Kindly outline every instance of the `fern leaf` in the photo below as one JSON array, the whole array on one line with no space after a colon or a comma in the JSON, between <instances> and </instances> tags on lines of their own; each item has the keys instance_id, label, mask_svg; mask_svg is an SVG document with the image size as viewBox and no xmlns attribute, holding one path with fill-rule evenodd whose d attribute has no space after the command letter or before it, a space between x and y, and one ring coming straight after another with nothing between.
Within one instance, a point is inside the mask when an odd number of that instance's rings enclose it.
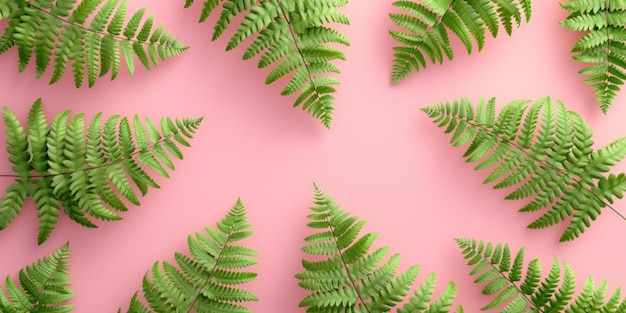
<instances>
[{"instance_id":1,"label":"fern leaf","mask_svg":"<svg viewBox=\"0 0 626 313\"><path fill-rule=\"evenodd\" d=\"M530 20L532 10L530 0L432 0L419 2L412 0L400 0L392 3L401 13L390 13L390 19L402 30L390 30L389 35L400 44L392 48L395 52L392 74L392 83L397 84L412 74L427 66L426 55L431 63L444 63L444 54L450 61L455 56L449 38L449 32L454 33L461 41L469 54L472 53L475 41L479 52L483 48L485 41L485 30L488 29L492 37L496 37L501 24L510 37L514 22L519 26L524 15L526 23Z\"/></svg>"},{"instance_id":2,"label":"fern leaf","mask_svg":"<svg viewBox=\"0 0 626 313\"><path fill-rule=\"evenodd\" d=\"M66 243L49 256L42 259L20 270L19 275L19 280L21 288L9 277L5 279L8 297L0 290L0 311L5 312L50 312L63 313L71 311L74 306L67 303L73 296L73 292L68 286L70 283L68 272L69 268L69 244Z\"/></svg>"},{"instance_id":3,"label":"fern leaf","mask_svg":"<svg viewBox=\"0 0 626 313\"><path fill-rule=\"evenodd\" d=\"M626 47L626 33L624 29L626 23L623 17L626 9L626 4L619 1L609 1L610 5L590 2L586 3L578 1L568 0L560 5L571 14L560 24L570 30L582 33L581 37L575 44L572 50L574 54L573 58L578 61L589 65L578 72L586 77L585 81L591 85L595 93L597 101L603 113L607 113L617 96L626 77L626 58L624 47Z\"/></svg>"},{"instance_id":4,"label":"fern leaf","mask_svg":"<svg viewBox=\"0 0 626 313\"><path fill-rule=\"evenodd\" d=\"M164 118L172 123L168 128L151 129L152 123L143 125L139 118L135 118L133 127L128 119L113 115L102 124L101 112L89 122L88 128L85 133L85 118L83 114L72 116L70 111L61 111L48 126L40 98L33 105L28 116L27 131L9 108L4 108L3 115L6 131L7 149L16 179L14 183L7 188L0 205L0 230L6 228L20 211L26 199L32 196L36 205L39 222L38 244L45 242L54 229L62 207L67 215L81 225L88 227L97 227L88 216L107 221L122 219L115 211L127 211L126 201L139 206L139 199L135 192L136 186L144 196L150 187L156 188L160 187L151 176L149 167L167 178L174 165L170 154L179 159L183 156L178 145L189 145L185 138L192 138L203 118L185 119L174 121ZM144 162L145 169L137 163L146 159L154 160L155 164ZM136 147L133 142L132 137L137 137L142 142ZM148 141L148 133L152 140ZM161 162L168 167L161 166Z\"/></svg>"},{"instance_id":5,"label":"fern leaf","mask_svg":"<svg viewBox=\"0 0 626 313\"><path fill-rule=\"evenodd\" d=\"M245 207L239 198L236 203L226 216L217 224L217 228L206 228L206 233L197 233L188 237L190 256L179 253L175 253L176 265L165 261L154 263L151 272L143 277L143 294L149 305L141 304L136 293L132 298L127 312L153 312L176 311L185 312L189 311L202 312L253 312L238 303L259 300L253 294L237 286L252 281L258 274L244 270L255 263L257 252L247 247L239 245L236 243L252 235Z\"/></svg>"},{"instance_id":6,"label":"fern leaf","mask_svg":"<svg viewBox=\"0 0 626 313\"><path fill-rule=\"evenodd\" d=\"M499 114L495 116L495 99L490 100L488 106L481 100L474 115L460 112L475 112L466 108L468 100L429 106L421 109L448 133L452 133L459 137L458 132L469 134L460 145L469 144L464 156L468 162L480 162L476 169L494 166L485 182L499 181L493 188L516 187L505 199L516 199L531 199L520 211L529 212L544 210L544 214L530 224L529 228L543 228L569 221L569 225L561 236L560 241L568 241L579 237L601 213L602 208L614 209L610 206L616 198L621 198L625 187L623 174L617 175L609 173L611 168L626 156L626 139L621 138L598 150L593 150L592 132L579 114L567 110L561 102L553 103L551 99L544 98L527 107L526 101L514 101L506 105Z\"/></svg>"},{"instance_id":7,"label":"fern leaf","mask_svg":"<svg viewBox=\"0 0 626 313\"><path fill-rule=\"evenodd\" d=\"M345 35L327 26L331 23L349 25L349 19L337 9L349 2L344 0L313 0L288 2L276 0L265 1L247 0L229 0L220 2L213 0L205 0L199 22L205 21L213 13L219 11L219 17L214 27L213 40L218 39L230 26L234 18L243 14L242 21L228 41L226 50L230 51L242 45L247 45L246 39L253 39L244 52L243 59L247 60L260 55L258 67L263 68L275 65L266 78L266 85L285 79L289 80L280 95L298 94L294 102L294 107L300 106L311 115L321 121L326 127L330 128L334 106L334 99L332 95L337 89L331 85L339 85L339 80L335 77L339 72L339 68L332 63L338 60L346 60L345 54L332 43L349 47L349 42ZM189 7L194 1L187 1L185 7Z\"/></svg>"},{"instance_id":8,"label":"fern leaf","mask_svg":"<svg viewBox=\"0 0 626 313\"><path fill-rule=\"evenodd\" d=\"M533 259L527 263L525 278L521 284L511 278L511 272L501 265L501 261L480 248L485 245L483 241L478 242L474 239L468 238L457 238L455 240L465 258L478 261L467 263L473 267L470 275L484 276L484 273L491 272L496 274L485 280L475 279L476 284L486 284L482 292L486 295L495 295L490 303L481 310L498 310L498 312L564 312L568 313L581 312L599 312L615 310L618 306L626 304L626 299L622 298L619 287L607 300L605 296L607 285L606 281L602 282L597 288L590 277L588 278L579 294L575 297L576 283L574 272L566 262L560 262L555 257L547 275L542 277L542 271L539 259ZM516 267L520 268L523 264L523 249L519 249L516 259ZM504 254L510 259L511 253L508 249ZM479 269L475 263L487 265ZM491 291L496 281L498 287ZM500 248L504 244L497 244L496 249Z\"/></svg>"},{"instance_id":9,"label":"fern leaf","mask_svg":"<svg viewBox=\"0 0 626 313\"><path fill-rule=\"evenodd\" d=\"M302 260L304 272L296 274L299 286L310 292L300 303L299 307L306 307L308 312L388 312L404 300L419 273L419 267L413 266L396 276L396 272L400 259L399 255L394 255L386 261L382 261L390 247L383 247L369 253L377 234L371 233L358 236L366 223L344 211L315 184L315 195L314 204L310 209L314 212L307 217L312 221L307 225L318 232L304 238L308 244L301 249L307 254L325 256L314 261ZM399 313L422 311L427 312L449 312L456 294L456 289L452 281L438 298L432 298L436 287L436 276L430 273L427 278L402 307L398 308ZM462 306L457 309L462 313Z\"/></svg>"},{"instance_id":10,"label":"fern leaf","mask_svg":"<svg viewBox=\"0 0 626 313\"><path fill-rule=\"evenodd\" d=\"M92 87L98 79L111 71L111 79L116 79L119 70L120 56L124 58L130 73L134 73L134 57L138 58L147 70L151 69L146 50L151 52L153 66L157 64L158 59L165 60L184 52L188 48L181 43L169 32L164 32L162 27L153 28L154 18L150 16L141 22L146 8L138 9L125 24L127 1L112 0L82 1L75 7L75 1L38 0L26 2L17 7L13 1L5 5L0 5L0 16L4 16L4 11L8 10L10 19L8 28L0 39L0 53L3 53L15 45L18 49L18 63L20 72L26 68L34 55L36 77L40 78L48 71L49 65L53 64L51 84L56 83L62 77L70 63L76 87L81 87L86 74L88 86Z\"/></svg>"}]
</instances>

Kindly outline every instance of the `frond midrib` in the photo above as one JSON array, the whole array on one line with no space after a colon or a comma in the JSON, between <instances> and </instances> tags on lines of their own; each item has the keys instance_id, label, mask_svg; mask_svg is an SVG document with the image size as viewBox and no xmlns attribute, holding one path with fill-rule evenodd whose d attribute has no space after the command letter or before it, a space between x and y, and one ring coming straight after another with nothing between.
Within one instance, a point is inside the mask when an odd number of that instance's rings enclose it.
<instances>
[{"instance_id":1,"label":"frond midrib","mask_svg":"<svg viewBox=\"0 0 626 313\"><path fill-rule=\"evenodd\" d=\"M343 269L345 272L359 300L363 305L363 307L367 313L371 313L360 291L357 286L357 282L354 279L350 273L347 262L346 262L343 254L338 242L338 237L335 233L335 229L331 223L331 216L328 216L325 218L333 235L333 241L335 245L337 251L340 257Z\"/></svg>"},{"instance_id":2,"label":"frond midrib","mask_svg":"<svg viewBox=\"0 0 626 313\"><path fill-rule=\"evenodd\" d=\"M61 256L57 257L56 258L56 253L52 255L52 257L47 260L51 261L53 257L57 263L53 270L50 271L50 276L46 280L44 284L42 289L46 290L44 288L50 285L49 283L51 279L52 281L53 276L61 271L64 265L62 261ZM36 297L36 301L32 304L30 309L29 312L32 312L34 308L36 308L38 304L39 304L41 300L40 297ZM70 246L67 243L60 249L64 249ZM59 251L58 249L57 252Z\"/></svg>"},{"instance_id":3,"label":"frond midrib","mask_svg":"<svg viewBox=\"0 0 626 313\"><path fill-rule=\"evenodd\" d=\"M87 172L103 168L107 168L115 165L123 163L126 159L131 159L138 154L143 151L150 151L154 147L158 146L164 142L171 139L176 135L171 134L167 136L162 138L156 142L150 145L143 149L135 147L134 148L135 151L129 155L121 156L119 161L114 162L110 162L97 166L93 166L85 168L80 172ZM8 174L0 174L0 177L11 178L35 179L42 178L52 178L57 176L61 176L70 175L77 171L67 171L62 173L57 174L37 175L29 175L26 177L20 175Z\"/></svg>"},{"instance_id":4,"label":"frond midrib","mask_svg":"<svg viewBox=\"0 0 626 313\"><path fill-rule=\"evenodd\" d=\"M226 237L225 244L221 248L218 255L215 258L215 264L209 273L206 281L204 285L199 289L197 294L194 296L194 300L190 304L187 311L188 313L192 312L194 305L202 293L204 289L210 282L213 274L218 270L218 265L217 267L218 262L222 256L225 249L229 242L234 230L235 223L232 223L229 227L229 231Z\"/></svg>"},{"instance_id":5,"label":"frond midrib","mask_svg":"<svg viewBox=\"0 0 626 313\"><path fill-rule=\"evenodd\" d=\"M313 87L314 92L316 97L320 98L322 96L319 92L318 87L314 80L310 68L309 64L304 57L300 49L298 42L298 37L295 31L287 13L283 5L282 0L276 0L278 3L283 17L289 26L290 34L293 40L294 44L294 48L298 55L302 61L307 72L308 80ZM324 111L320 117L320 119L326 128L330 129L330 117L327 112Z\"/></svg>"},{"instance_id":6,"label":"frond midrib","mask_svg":"<svg viewBox=\"0 0 626 313\"><path fill-rule=\"evenodd\" d=\"M474 247L474 246L470 246L471 251L481 256L481 259L487 261L489 267L493 269L502 277L507 281L507 283L514 287L518 291L518 295L523 296L526 301L528 305L530 305L539 312L544 313L546 312L543 309L543 308L537 306L532 300L529 295L524 293L521 288L521 283L519 287L515 282L510 280L509 277L496 266L499 262L495 264L489 261L488 257Z\"/></svg>"},{"instance_id":7,"label":"frond midrib","mask_svg":"<svg viewBox=\"0 0 626 313\"><path fill-rule=\"evenodd\" d=\"M150 46L159 47L187 49L189 46L177 47L175 45L171 45L165 44L169 41L162 43L158 41L154 42L146 41L140 41L135 38L128 38L120 35L116 35L112 34L102 31L96 31L89 28L81 24L69 22L69 21L56 15L52 14L48 11L31 3L28 3L28 6L34 9L36 9L58 20L67 25L71 25L79 28L84 30L84 31L102 36L109 36L114 38L119 41L129 41L133 43L139 43L143 45Z\"/></svg>"},{"instance_id":8,"label":"frond midrib","mask_svg":"<svg viewBox=\"0 0 626 313\"><path fill-rule=\"evenodd\" d=\"M448 6L445 12L445 13L438 17L434 24L430 25L429 26L424 33L425 34L432 32L433 29L442 23L442 21L446 14L451 10L452 6L456 0L452 0ZM392 84L399 84L403 79L400 77L396 77L396 75L393 75L392 80ZM409 60L405 60L403 63L402 70L407 72L407 68L411 66ZM419 47L417 46L412 46L412 48L416 49Z\"/></svg>"},{"instance_id":9,"label":"frond midrib","mask_svg":"<svg viewBox=\"0 0 626 313\"><path fill-rule=\"evenodd\" d=\"M539 161L534 158L530 152L520 146L516 142L509 140L505 141L497 134L487 127L479 125L470 120L466 118L461 118L455 115L447 113L441 114L452 118L463 121L469 125L477 129L477 131L483 131L487 133L492 136L496 136L499 140L499 141L507 144L517 149L523 153L526 158L530 158L540 166L540 167L547 168L558 174L562 176L566 176L570 174L565 169L561 170L545 162ZM611 204L606 201L599 195L595 192L584 185L584 189L604 204L604 206L612 211L624 220L626 220L626 216L613 207ZM582 182L575 177L571 177L570 181L575 184L579 184Z\"/></svg>"}]
</instances>

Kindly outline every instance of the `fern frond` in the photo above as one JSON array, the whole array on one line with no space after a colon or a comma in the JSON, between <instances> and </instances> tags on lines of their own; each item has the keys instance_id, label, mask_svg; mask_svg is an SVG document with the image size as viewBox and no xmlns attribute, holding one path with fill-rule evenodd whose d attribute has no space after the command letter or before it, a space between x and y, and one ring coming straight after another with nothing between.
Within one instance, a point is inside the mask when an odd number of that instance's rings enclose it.
<instances>
[{"instance_id":1,"label":"fern frond","mask_svg":"<svg viewBox=\"0 0 626 313\"><path fill-rule=\"evenodd\" d=\"M214 11L221 11L213 32L213 40L217 40L229 27L236 16L243 14L244 18L231 37L227 44L226 50L232 50L240 46L249 38L254 38L242 56L244 60L259 56L258 68L263 68L275 65L266 78L266 84L271 84L282 79L289 79L281 95L299 94L294 102L294 107L300 106L311 115L321 121L326 127L330 128L334 106L335 85L340 84L336 76L340 72L334 61L346 59L345 54L335 45L350 46L349 42L345 35L327 25L331 23L349 25L348 17L336 9L347 4L348 0L307 0L303 1L281 0L258 1L254 0L231 0L223 1L219 10L219 1L205 0L199 22L205 21ZM186 8L195 1L187 0Z\"/></svg>"},{"instance_id":2,"label":"fern frond","mask_svg":"<svg viewBox=\"0 0 626 313\"><path fill-rule=\"evenodd\" d=\"M588 277L581 291L575 296L577 288L575 275L572 269L564 260L561 264L555 257L547 275L542 278L542 271L539 259L533 259L526 264L525 277L518 276L523 270L525 253L523 248L517 252L514 265L505 264L505 260L510 260L512 255L507 244L493 244L469 238L454 239L472 268L470 275L478 277L473 282L486 285L482 291L484 295L493 296L492 300L480 310L497 310L501 312L519 313L524 312L564 312L568 313L597 312L621 312L617 308L626 306L626 299L621 297L621 289L617 288L613 294L607 299L605 297L607 286L606 280L596 287L592 278Z\"/></svg>"},{"instance_id":3,"label":"fern frond","mask_svg":"<svg viewBox=\"0 0 626 313\"><path fill-rule=\"evenodd\" d=\"M531 0L434 0L418 2L413 0L399 0L392 4L402 12L390 14L391 20L403 30L389 30L390 36L400 44L392 48L395 52L392 74L392 83L397 84L412 74L427 66L428 60L434 64L444 62L444 56L449 60L453 60L454 54L449 37L450 32L456 35L460 40L469 54L473 52L475 40L478 52L482 50L485 44L486 30L495 38L499 31L501 25L510 37L514 24L518 26L524 21L529 22L531 15Z\"/></svg>"},{"instance_id":4,"label":"fern frond","mask_svg":"<svg viewBox=\"0 0 626 313\"><path fill-rule=\"evenodd\" d=\"M621 198L626 187L625 174L609 174L610 169L626 156L626 138L621 138L598 150L593 150L592 132L582 117L566 108L560 101L554 102L549 98L544 98L529 106L526 101L515 101L505 105L499 115L495 116L495 99L491 99L486 106L482 99L475 110L467 99L428 106L422 109L440 127L446 127L445 132L454 134L452 142L455 146L469 145L464 156L468 162L480 162L476 169L493 167L485 182L499 181L493 188L516 187L506 198L513 200L530 198L529 202L521 208L521 212L546 211L528 227L532 228L543 228L565 222L570 222L561 237L561 241L573 240L583 233L601 213L601 209L607 207L623 217L609 205L617 198Z\"/></svg>"},{"instance_id":5,"label":"fern frond","mask_svg":"<svg viewBox=\"0 0 626 313\"><path fill-rule=\"evenodd\" d=\"M163 32L163 28L159 27L152 31L153 18L151 15L142 21L145 8L139 10L124 24L127 11L127 0L107 0L100 6L102 0L94 1L83 1L75 6L75 0L54 1L50 0L13 0L0 5L0 17L10 17L9 24L0 40L0 53L5 52L14 45L18 47L19 63L19 71L22 72L30 62L34 53L36 78L40 78L53 66L50 84L55 83L64 75L70 62L76 87L81 87L86 76L89 88L93 86L98 78L102 77L111 71L111 79L115 79L119 71L120 53L123 57L131 75L134 71L134 57L138 58L147 70L151 67L146 48L150 53L152 64L156 65L158 59L165 60L184 52L188 48L181 43L169 32ZM5 16L6 11L11 15Z\"/></svg>"},{"instance_id":6,"label":"fern frond","mask_svg":"<svg viewBox=\"0 0 626 313\"><path fill-rule=\"evenodd\" d=\"M319 256L314 261L302 260L304 272L296 274L299 286L310 292L300 303L300 307L306 307L308 312L388 312L405 299L419 273L419 266L413 266L396 276L396 271L400 261L399 255L395 254L386 261L382 261L390 247L380 248L370 253L370 251L377 234L371 233L358 236L366 223L342 210L328 195L315 185L315 198L308 226L316 230L315 234L307 236L305 240L308 244L302 248L306 254ZM438 298L432 298L436 287L436 275L431 273L408 300L396 312L405 313L425 310L429 312L450 312L453 308L453 300L456 295L456 287L451 281ZM462 313L462 307L458 306L457 311Z\"/></svg>"},{"instance_id":7,"label":"fern frond","mask_svg":"<svg viewBox=\"0 0 626 313\"><path fill-rule=\"evenodd\" d=\"M172 264L166 261L154 263L151 272L144 276L143 285L143 294L148 304L141 303L137 293L132 298L127 312L253 312L238 303L258 300L255 295L236 286L250 282L258 275L253 272L249 272L244 269L257 263L256 256L257 252L250 248L238 245L237 242L249 237L253 232L249 230L248 217L243 203L239 198L236 203L226 216L217 224L217 228L206 228L206 233L197 233L193 236L188 236L189 255L175 253L176 264Z\"/></svg>"},{"instance_id":8,"label":"fern frond","mask_svg":"<svg viewBox=\"0 0 626 313\"><path fill-rule=\"evenodd\" d=\"M66 303L73 297L73 292L68 286L70 283L68 271L69 269L69 244L66 243L52 254L19 271L19 280L21 288L8 276L5 281L5 287L7 291L7 296L0 290L0 312L6 312L25 313L29 312L56 313L64 313L72 310L74 306Z\"/></svg>"},{"instance_id":9,"label":"fern frond","mask_svg":"<svg viewBox=\"0 0 626 313\"><path fill-rule=\"evenodd\" d=\"M622 1L607 1L603 3L599 1L582 1L568 0L560 5L571 14L560 24L571 31L582 32L581 38L577 41L572 49L574 54L573 58L578 61L589 65L578 72L586 77L585 82L589 83L594 90L598 104L603 113L607 113L626 79L626 30L626 21L624 17L626 13L626 4Z\"/></svg>"},{"instance_id":10,"label":"fern frond","mask_svg":"<svg viewBox=\"0 0 626 313\"><path fill-rule=\"evenodd\" d=\"M134 190L135 186L145 195L150 187L159 187L147 170L152 169L163 176L169 177L168 170L174 169L171 156L182 160L182 153L178 145L190 145L184 138L191 138L202 122L202 118L175 120L163 118L159 130L148 117L143 123L135 115L133 128L126 117L112 116L102 124L101 113L97 114L89 123L85 133L85 118L82 113L72 117L70 111L63 111L53 119L51 125L47 124L41 100L37 100L33 105L28 116L28 127L26 132L13 112L5 107L3 113L6 131L9 160L13 165L15 182L8 187L0 205L0 230L6 228L20 211L26 198L33 197L40 222L38 244L45 242L54 228L62 206L67 215L81 225L88 227L97 227L86 215L105 221L121 220L116 211L127 211L126 201L139 206L139 198ZM136 146L133 141L133 137L139 138ZM147 137L146 126L151 137Z\"/></svg>"}]
</instances>

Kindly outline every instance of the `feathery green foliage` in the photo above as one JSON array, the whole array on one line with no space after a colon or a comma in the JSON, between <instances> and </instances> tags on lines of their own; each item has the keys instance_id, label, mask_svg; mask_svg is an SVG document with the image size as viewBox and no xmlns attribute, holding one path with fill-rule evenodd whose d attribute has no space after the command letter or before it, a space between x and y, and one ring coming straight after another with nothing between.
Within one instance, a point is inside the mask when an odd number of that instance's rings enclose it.
<instances>
[{"instance_id":1,"label":"feathery green foliage","mask_svg":"<svg viewBox=\"0 0 626 313\"><path fill-rule=\"evenodd\" d=\"M29 113L26 131L11 110L5 107L3 111L3 119L5 124L7 149L16 181L7 188L0 205L0 230L6 228L20 211L27 197L33 197L39 219L38 244L44 243L54 228L62 208L71 219L86 227L97 227L86 215L102 220L110 221L122 219L115 211L127 211L125 201L139 206L139 201L134 188L138 188L142 195L146 194L149 187L158 188L159 186L144 168L152 170L168 178L168 170L174 170L172 157L183 159L179 145L190 146L186 138L190 138L200 125L202 118L175 120L162 117L160 129L147 117L144 124L135 115L132 128L128 118L115 115L108 118L102 126L102 113L97 114L89 123L85 134L85 114L70 116L70 111L61 111L48 126L40 98L33 105Z\"/></svg>"},{"instance_id":2,"label":"feathery green foliage","mask_svg":"<svg viewBox=\"0 0 626 313\"><path fill-rule=\"evenodd\" d=\"M389 15L395 24L401 27L403 31L390 30L389 35L400 44L394 47L394 63L392 73L392 83L397 84L413 73L427 66L427 58L433 63L443 63L445 57L452 61L454 53L450 40L450 32L457 36L467 50L468 54L472 53L475 41L479 52L484 47L487 29L494 39L500 30L500 23L510 37L515 23L518 27L524 19L527 23L531 17L531 0L424 0L422 5L413 0L400 0L392 4L403 12Z\"/></svg>"},{"instance_id":3,"label":"feathery green foliage","mask_svg":"<svg viewBox=\"0 0 626 313\"><path fill-rule=\"evenodd\" d=\"M347 4L349 0L269 0L265 1L249 0L225 0L222 5L220 15L214 27L213 40L218 39L228 28L234 18L240 14L245 13L243 20L228 42L226 50L231 50L243 44L246 39L255 37L247 45L242 59L246 60L259 56L258 67L263 68L276 64L266 77L266 84L271 84L284 77L291 75L281 94L286 95L298 94L293 107L300 106L310 114L321 121L328 129L331 125L335 87L340 81L334 76L340 72L338 67L331 62L338 60L346 60L345 54L332 44L349 46L349 41L346 36L325 24L334 23L349 25L348 17L336 9ZM205 0L201 15L200 22L204 21L219 7L219 0ZM185 8L193 4L194 0L187 0Z\"/></svg>"},{"instance_id":4,"label":"feathery green foliage","mask_svg":"<svg viewBox=\"0 0 626 313\"><path fill-rule=\"evenodd\" d=\"M217 229L206 227L206 234L197 233L193 236L188 237L189 256L179 253L175 253L176 265L165 261L154 263L151 272L145 275L143 281L143 294L150 308L141 303L137 292L132 298L129 307L128 313L171 312L253 312L238 303L258 300L255 295L236 286L252 281L258 274L242 270L257 263L255 257L258 253L249 247L233 244L252 235L244 204L238 199L235 205L225 217L217 225Z\"/></svg>"},{"instance_id":5,"label":"feathery green foliage","mask_svg":"<svg viewBox=\"0 0 626 313\"><path fill-rule=\"evenodd\" d=\"M10 17L11 13L17 10L17 5L16 0L0 0L0 20Z\"/></svg>"},{"instance_id":6,"label":"feathery green foliage","mask_svg":"<svg viewBox=\"0 0 626 313\"><path fill-rule=\"evenodd\" d=\"M591 84L602 112L606 113L616 97L626 78L626 1L620 0L607 1L603 0L589 0L585 1L575 0L568 0L561 4L564 9L570 12L569 16L561 22L561 25L571 30L585 33L577 42L572 49L575 60L583 63L592 64L578 72L588 77L584 81Z\"/></svg>"},{"instance_id":7,"label":"feathery green foliage","mask_svg":"<svg viewBox=\"0 0 626 313\"><path fill-rule=\"evenodd\" d=\"M370 252L378 233L369 233L359 237L360 232L366 223L340 209L336 202L315 185L315 199L312 214L308 216L311 221L307 226L319 232L304 238L309 244L302 248L305 253L315 256L314 261L302 260L304 271L295 276L299 281L298 285L311 293L300 302L300 307L306 307L308 312L388 312L406 297L419 273L419 266L413 266L396 276L396 271L400 261L399 253L392 256L386 261L382 262L390 247L383 247ZM435 274L431 273L402 307L397 309L397 313L419 312L450 312L456 293L456 285L451 281L438 298L432 298L437 280ZM462 306L458 306L457 312L463 312Z\"/></svg>"},{"instance_id":8,"label":"feathery green foliage","mask_svg":"<svg viewBox=\"0 0 626 313\"><path fill-rule=\"evenodd\" d=\"M502 312L518 313L525 312L555 312L578 313L601 312L626 312L626 301L621 294L621 289L617 288L606 300L607 282L603 281L596 287L592 278L588 277L578 295L574 296L577 289L574 272L566 262L562 264L555 258L548 274L542 280L542 269L539 259L534 259L527 263L524 271L524 248L520 249L513 258L508 244L494 244L467 238L465 239L455 239L461 250L464 257L472 268L470 275L477 277L474 283L487 285L482 289L483 295L496 295L482 310L498 310Z\"/></svg>"},{"instance_id":9,"label":"feathery green foliage","mask_svg":"<svg viewBox=\"0 0 626 313\"><path fill-rule=\"evenodd\" d=\"M499 181L493 188L517 187L505 199L516 199L533 198L519 211L532 212L548 208L546 212L530 224L528 228L544 228L563 222L570 222L559 240L566 241L577 238L601 213L601 209L613 203L614 197L621 198L626 186L626 177L624 173L606 175L612 167L626 156L626 138L620 138L594 152L591 131L583 118L574 112L568 111L560 101L553 103L550 98L543 98L531 104L527 101L514 101L505 105L497 116L495 99L479 101L476 111L468 99L429 106L422 109L440 127L444 127L446 133L452 133L451 143L455 146L469 145L464 155L468 162L480 162L476 169L492 168L484 183Z\"/></svg>"},{"instance_id":10,"label":"feathery green foliage","mask_svg":"<svg viewBox=\"0 0 626 313\"><path fill-rule=\"evenodd\" d=\"M0 290L0 312L7 313L28 313L32 312L49 313L62 313L71 311L74 305L64 304L73 297L73 292L68 286L70 283L68 272L69 266L69 244L66 243L52 254L48 257L42 259L19 271L19 281L22 289L8 276L5 281L6 295Z\"/></svg>"},{"instance_id":11,"label":"feathery green foliage","mask_svg":"<svg viewBox=\"0 0 626 313\"><path fill-rule=\"evenodd\" d=\"M125 22L127 11L127 0L108 0L102 5L103 0L85 0L76 5L76 0L4 0L0 4L0 18L9 13L10 21L0 40L0 53L4 53L13 46L17 46L19 59L19 72L24 71L30 62L34 53L35 71L38 79L53 66L50 84L56 83L63 75L70 64L76 87L81 87L86 74L89 87L93 86L97 79L111 72L111 80L116 78L120 69L122 57L130 73L134 73L136 56L146 69L157 65L159 61L178 55L187 49L170 32L164 31L163 25L153 29L154 20L153 16L149 16L142 21L146 8L139 9Z\"/></svg>"}]
</instances>

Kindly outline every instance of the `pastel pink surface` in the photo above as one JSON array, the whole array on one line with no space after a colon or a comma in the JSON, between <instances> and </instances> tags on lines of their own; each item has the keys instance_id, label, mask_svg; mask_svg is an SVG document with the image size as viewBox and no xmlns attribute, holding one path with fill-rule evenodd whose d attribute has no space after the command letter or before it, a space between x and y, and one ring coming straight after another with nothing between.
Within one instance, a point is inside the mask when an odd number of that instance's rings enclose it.
<instances>
[{"instance_id":1,"label":"pastel pink surface","mask_svg":"<svg viewBox=\"0 0 626 313\"><path fill-rule=\"evenodd\" d=\"M368 221L364 231L381 233L375 246L391 245L391 252L402 254L401 268L416 264L421 266L420 282L428 272L437 272L440 286L453 279L458 285L458 299L468 312L476 312L491 299L482 295L452 238L469 237L496 242L508 242L514 251L525 245L528 259L541 257L545 269L555 256L568 262L577 274L580 285L589 274L599 281L608 279L610 290L626 284L626 272L622 268L626 253L617 239L626 237L626 223L607 209L580 238L573 242L558 243L562 225L538 231L525 228L538 215L517 213L520 202L503 200L506 192L481 183L487 173L474 171L473 164L464 163L461 149L451 147L448 137L419 110L423 106L465 97L475 102L482 97L497 97L499 106L514 99L536 99L546 96L561 100L587 120L594 132L595 147L601 147L626 134L623 117L626 113L625 94L620 95L606 117L597 107L592 89L577 72L583 66L572 60L570 49L579 36L557 24L567 16L556 1L535 1L532 21L515 30L510 38L503 32L495 39L488 39L482 52L468 55L457 41L455 59L442 65L431 65L395 87L390 84L393 44L386 31L394 27L387 14L395 11L391 1L354 1L341 10L351 19L351 27L338 27L351 39L351 46L345 49L348 61L337 63L341 70L332 130L328 130L300 109L292 109L293 98L279 96L282 85L264 85L266 70L257 70L255 61L241 61L242 48L225 53L226 39L210 42L211 23L197 24L200 4L183 11L183 1L129 1L130 12L146 5L155 18L191 48L180 56L163 62L149 72L139 66L134 76L123 75L115 81L99 80L93 88L75 89L69 72L57 85L48 86L49 75L37 81L32 66L18 75L15 49L0 56L0 84L3 89L2 105L9 107L23 121L33 100L43 97L45 114L51 117L63 110L86 113L88 118L103 110L104 115L206 117L202 126L169 179L160 179L161 189L151 191L117 223L102 223L97 230L82 228L63 216L48 241L40 247L36 243L38 220L31 200L10 226L0 233L0 276L16 276L18 269L47 255L69 240L71 248L71 288L75 291L74 312L116 312L118 308L126 309L132 294L141 289L141 279L156 260L173 260L173 251L186 251L186 235L216 224L240 197L246 205L255 234L245 243L259 251L258 278L246 286L261 299L248 305L254 312L304 312L297 304L306 295L293 276L301 270L303 238L312 233L306 226L315 183L336 199L343 208ZM10 173L10 165L5 161L0 164L0 173ZM618 201L613 207L626 213L626 201ZM623 161L613 171L625 171ZM2 148L0 160L7 160L7 153ZM11 182L7 179L0 182L2 189Z\"/></svg>"}]
</instances>

